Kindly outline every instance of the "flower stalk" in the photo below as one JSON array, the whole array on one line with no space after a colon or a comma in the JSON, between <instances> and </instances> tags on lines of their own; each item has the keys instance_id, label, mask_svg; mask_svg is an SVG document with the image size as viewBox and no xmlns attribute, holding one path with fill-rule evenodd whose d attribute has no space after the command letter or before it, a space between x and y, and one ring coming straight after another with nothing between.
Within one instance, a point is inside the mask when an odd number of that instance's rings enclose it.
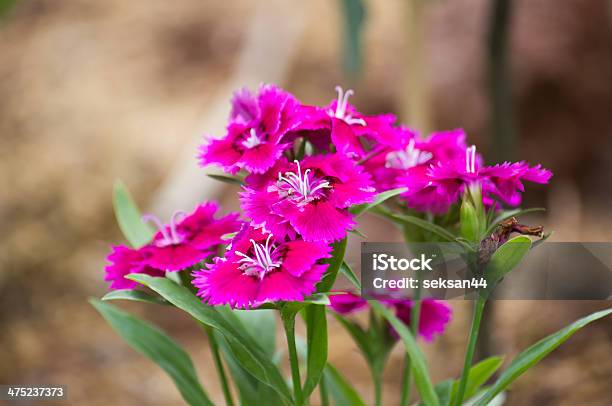
<instances>
[{"instance_id":1,"label":"flower stalk","mask_svg":"<svg viewBox=\"0 0 612 406\"><path fill-rule=\"evenodd\" d=\"M299 361L297 353L295 338L295 320L296 312L294 311L285 312L281 311L281 316L286 336L292 380L294 403L296 406L300 406L304 404L303 394L300 374L299 365Z\"/></svg>"},{"instance_id":2,"label":"flower stalk","mask_svg":"<svg viewBox=\"0 0 612 406\"><path fill-rule=\"evenodd\" d=\"M411 368L412 368L410 356L406 353L404 364L404 369L402 381L402 390L400 400L400 406L407 406L409 403L411 387ZM420 298L420 289L417 289L413 302L413 306L411 310L411 326L410 324L411 331L416 340L418 336L418 329L420 318L421 301Z\"/></svg>"},{"instance_id":3,"label":"flower stalk","mask_svg":"<svg viewBox=\"0 0 612 406\"><path fill-rule=\"evenodd\" d=\"M217 340L211 327L203 326L207 334L211 351L217 372L221 385L225 401L227 406L233 406L234 404L227 377L222 361L220 354Z\"/></svg>"},{"instance_id":4,"label":"flower stalk","mask_svg":"<svg viewBox=\"0 0 612 406\"><path fill-rule=\"evenodd\" d=\"M456 397L455 397L453 405L456 406L461 406L465 393L469 372L471 368L472 362L480 328L483 313L487 299L484 294L480 294L475 304L471 327L470 329L468 345L466 351L463 368Z\"/></svg>"}]
</instances>

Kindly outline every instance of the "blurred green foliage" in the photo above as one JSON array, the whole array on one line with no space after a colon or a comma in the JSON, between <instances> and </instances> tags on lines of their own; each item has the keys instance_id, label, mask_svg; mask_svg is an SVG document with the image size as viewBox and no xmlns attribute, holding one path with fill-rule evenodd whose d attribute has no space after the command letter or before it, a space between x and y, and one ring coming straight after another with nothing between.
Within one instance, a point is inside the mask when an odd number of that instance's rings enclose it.
<instances>
[{"instance_id":1,"label":"blurred green foliage","mask_svg":"<svg viewBox=\"0 0 612 406\"><path fill-rule=\"evenodd\" d=\"M345 23L345 34L343 58L344 58L344 68L348 74L357 76L360 73L362 66L361 31L365 15L365 7L362 0L341 0Z\"/></svg>"},{"instance_id":2,"label":"blurred green foliage","mask_svg":"<svg viewBox=\"0 0 612 406\"><path fill-rule=\"evenodd\" d=\"M13 7L17 2L17 0L0 0L0 21L2 21L8 14Z\"/></svg>"}]
</instances>

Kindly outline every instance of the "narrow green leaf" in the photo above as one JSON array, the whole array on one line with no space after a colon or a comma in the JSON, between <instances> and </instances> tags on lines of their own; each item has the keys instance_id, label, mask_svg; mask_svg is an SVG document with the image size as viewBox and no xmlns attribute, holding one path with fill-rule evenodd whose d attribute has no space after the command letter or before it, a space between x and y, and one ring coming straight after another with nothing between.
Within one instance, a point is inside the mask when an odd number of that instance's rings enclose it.
<instances>
[{"instance_id":1,"label":"narrow green leaf","mask_svg":"<svg viewBox=\"0 0 612 406\"><path fill-rule=\"evenodd\" d=\"M255 312L248 310L233 310L226 306L216 308L222 313L227 312L231 312L239 319L245 330L261 347L269 356L273 356L276 348L276 322L275 311L271 310L263 310Z\"/></svg>"},{"instance_id":2,"label":"narrow green leaf","mask_svg":"<svg viewBox=\"0 0 612 406\"><path fill-rule=\"evenodd\" d=\"M221 333L215 330L215 335L219 338L218 341L239 394L242 405L265 404L282 404L283 400L279 396L277 392L267 385L253 377L250 373L241 366L239 361L234 355L228 343ZM229 318L233 317L237 318L240 325L239 328L247 334L260 345L266 354L271 358L274 356L276 347L276 322L275 311L269 310L252 311L248 310L233 310L226 306L215 307L221 314L232 313Z\"/></svg>"},{"instance_id":3,"label":"narrow green leaf","mask_svg":"<svg viewBox=\"0 0 612 406\"><path fill-rule=\"evenodd\" d=\"M239 319L230 312L220 312L215 308L204 304L186 288L166 278L158 278L143 274L130 274L128 278L143 284L156 292L177 307L183 310L199 321L219 331L223 334L236 357L244 368L255 377L273 388L288 401L292 398L289 389L283 377L278 368L257 342L248 335L241 326Z\"/></svg>"},{"instance_id":4,"label":"narrow green leaf","mask_svg":"<svg viewBox=\"0 0 612 406\"><path fill-rule=\"evenodd\" d=\"M139 319L132 315L120 310L116 307L96 299L90 299L90 303L96 308L111 326L132 348L146 356L165 370L172 379L186 402L191 405L213 405L200 384L193 364L188 354L177 344L163 332L150 324Z\"/></svg>"},{"instance_id":5,"label":"narrow green leaf","mask_svg":"<svg viewBox=\"0 0 612 406\"><path fill-rule=\"evenodd\" d=\"M474 251L474 247L460 240L454 235L446 229L435 224L417 217L409 215L397 214L379 206L372 209L372 213L377 214L394 222L403 225L413 225L418 227L433 234L439 238L445 241L455 242L462 245L462 246L470 251Z\"/></svg>"},{"instance_id":6,"label":"narrow green leaf","mask_svg":"<svg viewBox=\"0 0 612 406\"><path fill-rule=\"evenodd\" d=\"M536 212L546 211L546 208L529 208L527 209L516 209L503 212L491 222L485 234L487 236L493 233L498 225L502 222L513 217L519 217L525 214Z\"/></svg>"},{"instance_id":7,"label":"narrow green leaf","mask_svg":"<svg viewBox=\"0 0 612 406\"><path fill-rule=\"evenodd\" d=\"M108 293L100 299L104 301L113 300L127 300L143 302L155 304L166 305L170 305L170 303L159 297L151 295L143 291L137 290L123 289L125 290L115 290Z\"/></svg>"},{"instance_id":8,"label":"narrow green leaf","mask_svg":"<svg viewBox=\"0 0 612 406\"><path fill-rule=\"evenodd\" d=\"M347 242L347 237L333 244L333 248L332 257L325 261L330 264L329 265L327 270L322 279L319 283L317 287L317 291L318 293L330 291L336 279L337 275L342 263L343 263L346 250Z\"/></svg>"},{"instance_id":9,"label":"narrow green leaf","mask_svg":"<svg viewBox=\"0 0 612 406\"><path fill-rule=\"evenodd\" d=\"M553 231L552 231L545 234L540 238L537 240L532 242L532 244L531 249L535 249L538 246L543 243L551 237L553 233Z\"/></svg>"},{"instance_id":10,"label":"narrow green leaf","mask_svg":"<svg viewBox=\"0 0 612 406\"><path fill-rule=\"evenodd\" d=\"M304 308L307 333L307 373L303 389L304 395L306 398L311 394L318 384L322 376L324 368L327 362L328 350L328 341L326 313L326 307L323 305L310 305Z\"/></svg>"},{"instance_id":11,"label":"narrow green leaf","mask_svg":"<svg viewBox=\"0 0 612 406\"><path fill-rule=\"evenodd\" d=\"M436 235L445 240L450 241L454 241L456 237L451 233L445 229L430 222L414 216L394 213L386 209L379 207L375 207L373 211L384 216L389 219L402 224L412 224L417 226Z\"/></svg>"},{"instance_id":12,"label":"narrow green leaf","mask_svg":"<svg viewBox=\"0 0 612 406\"><path fill-rule=\"evenodd\" d=\"M244 179L240 177L236 176L232 176L223 174L209 174L211 173L205 175L215 180L225 183L233 185L237 185L240 186L244 184Z\"/></svg>"},{"instance_id":13,"label":"narrow green leaf","mask_svg":"<svg viewBox=\"0 0 612 406\"><path fill-rule=\"evenodd\" d=\"M358 229L353 229L348 231L350 232L349 233L353 234L361 238L367 239L366 238L368 237Z\"/></svg>"},{"instance_id":14,"label":"narrow green leaf","mask_svg":"<svg viewBox=\"0 0 612 406\"><path fill-rule=\"evenodd\" d=\"M503 357L490 357L476 364L470 369L465 393L465 398L469 399L480 393L481 396L484 392L480 389L495 372L500 367L503 362ZM454 404L454 399L458 390L459 384L459 380L447 379L435 385L434 389L440 401L440 404L446 406ZM425 404L421 401L418 406L422 406ZM469 401L463 402L468 403Z\"/></svg>"},{"instance_id":15,"label":"narrow green leaf","mask_svg":"<svg viewBox=\"0 0 612 406\"><path fill-rule=\"evenodd\" d=\"M517 266L528 252L531 246L531 240L525 236L518 236L509 240L497 249L491 257L485 268L484 274L487 281L487 290L491 290L497 281Z\"/></svg>"},{"instance_id":16,"label":"narrow green leaf","mask_svg":"<svg viewBox=\"0 0 612 406\"><path fill-rule=\"evenodd\" d=\"M351 336L366 359L371 363L374 359L374 351L372 343L369 336L360 325L348 319L337 313L333 313L337 321L339 321Z\"/></svg>"},{"instance_id":17,"label":"narrow green leaf","mask_svg":"<svg viewBox=\"0 0 612 406\"><path fill-rule=\"evenodd\" d=\"M239 361L237 360L225 338L220 332L214 331L219 347L227 365L233 381L238 393L241 405L247 405L256 404L261 400L259 391L265 388L269 388L271 392L276 393L266 385L260 382L241 366Z\"/></svg>"},{"instance_id":18,"label":"narrow green leaf","mask_svg":"<svg viewBox=\"0 0 612 406\"><path fill-rule=\"evenodd\" d=\"M359 216L365 213L371 209L400 194L406 191L406 188L398 188L390 190L377 194L373 202L369 203L352 206L349 211L355 215L355 216Z\"/></svg>"},{"instance_id":19,"label":"narrow green leaf","mask_svg":"<svg viewBox=\"0 0 612 406\"><path fill-rule=\"evenodd\" d=\"M467 399L471 398L477 394L481 388L501 366L503 362L503 357L490 357L472 366L468 374L467 384L464 396ZM453 404L459 385L459 381L455 380L452 387L451 398L452 400L449 404Z\"/></svg>"},{"instance_id":20,"label":"narrow green leaf","mask_svg":"<svg viewBox=\"0 0 612 406\"><path fill-rule=\"evenodd\" d=\"M355 286L358 291L358 293L361 292L361 282L352 269L347 263L343 261L342 266L341 264L340 272Z\"/></svg>"},{"instance_id":21,"label":"narrow green leaf","mask_svg":"<svg viewBox=\"0 0 612 406\"><path fill-rule=\"evenodd\" d=\"M308 303L316 305L330 305L330 301L328 296L324 293L316 293L306 298L305 298L303 302L300 302L306 304Z\"/></svg>"},{"instance_id":22,"label":"narrow green leaf","mask_svg":"<svg viewBox=\"0 0 612 406\"><path fill-rule=\"evenodd\" d=\"M522 352L516 357L493 385L476 404L476 406L485 406L498 394L505 389L521 375L530 368L537 364L543 358L568 339L579 330L592 322L612 314L612 308L599 311L578 320L555 333L541 340L532 346Z\"/></svg>"},{"instance_id":23,"label":"narrow green leaf","mask_svg":"<svg viewBox=\"0 0 612 406\"><path fill-rule=\"evenodd\" d=\"M477 402L481 399L489 388L489 386L484 386L476 395L464 401L462 406L475 406ZM489 406L503 406L506 401L506 392L501 392L486 405Z\"/></svg>"},{"instance_id":24,"label":"narrow green leaf","mask_svg":"<svg viewBox=\"0 0 612 406\"><path fill-rule=\"evenodd\" d=\"M369 301L371 307L379 314L387 320L395 330L402 340L411 360L411 364L414 375L416 385L421 397L427 406L438 406L440 403L429 376L425 358L418 346L408 327L402 322L386 307L377 301Z\"/></svg>"},{"instance_id":25,"label":"narrow green leaf","mask_svg":"<svg viewBox=\"0 0 612 406\"><path fill-rule=\"evenodd\" d=\"M451 396L454 382L452 379L448 379L441 382L435 385L434 389L437 395L441 405L447 406L451 404ZM418 403L420 405L426 405L422 401Z\"/></svg>"},{"instance_id":26,"label":"narrow green leaf","mask_svg":"<svg viewBox=\"0 0 612 406\"><path fill-rule=\"evenodd\" d=\"M138 248L150 242L154 234L153 229L146 224L142 222L140 211L134 202L125 185L120 181L116 181L114 185L113 194L113 205L116 218L120 228L124 236L133 247Z\"/></svg>"},{"instance_id":27,"label":"narrow green leaf","mask_svg":"<svg viewBox=\"0 0 612 406\"><path fill-rule=\"evenodd\" d=\"M345 377L343 377L337 369L328 363L325 368L324 373L324 377L331 396L334 400L334 403L339 406L351 405L352 406L366 406L366 404L359 394L350 384Z\"/></svg>"}]
</instances>

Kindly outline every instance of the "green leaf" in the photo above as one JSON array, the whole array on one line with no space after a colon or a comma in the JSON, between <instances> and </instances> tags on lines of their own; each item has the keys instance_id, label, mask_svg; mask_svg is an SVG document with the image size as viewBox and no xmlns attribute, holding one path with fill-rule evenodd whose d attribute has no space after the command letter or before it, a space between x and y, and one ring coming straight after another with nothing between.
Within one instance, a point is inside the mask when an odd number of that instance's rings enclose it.
<instances>
[{"instance_id":1,"label":"green leaf","mask_svg":"<svg viewBox=\"0 0 612 406\"><path fill-rule=\"evenodd\" d=\"M442 227L430 222L414 216L394 213L379 206L372 209L372 213L377 214L401 225L413 225L430 232L444 241L457 242L470 251L474 251L474 247L462 241L458 240L456 236Z\"/></svg>"},{"instance_id":2,"label":"green leaf","mask_svg":"<svg viewBox=\"0 0 612 406\"><path fill-rule=\"evenodd\" d=\"M612 314L612 308L599 311L578 320L555 333L541 340L518 355L510 364L493 385L476 404L476 406L485 406L498 394L505 389L522 374L527 370L535 365L542 359L564 342L580 329L592 322Z\"/></svg>"},{"instance_id":3,"label":"green leaf","mask_svg":"<svg viewBox=\"0 0 612 406\"><path fill-rule=\"evenodd\" d=\"M462 406L474 406L484 395L489 388L489 386L484 386L482 390L481 390L474 396L464 401ZM486 405L489 406L503 406L506 401L506 392L501 392Z\"/></svg>"},{"instance_id":4,"label":"green leaf","mask_svg":"<svg viewBox=\"0 0 612 406\"><path fill-rule=\"evenodd\" d=\"M237 185L240 186L244 184L244 179L240 177L236 176L232 176L223 174L209 174L211 173L205 175L215 180L225 183L233 185Z\"/></svg>"},{"instance_id":5,"label":"green leaf","mask_svg":"<svg viewBox=\"0 0 612 406\"><path fill-rule=\"evenodd\" d=\"M477 394L479 390L493 375L503 363L503 357L490 357L472 366L468 374L468 378L464 396L467 399L471 398ZM459 387L459 381L455 380L452 387L451 398L452 400L450 404L453 404Z\"/></svg>"},{"instance_id":6,"label":"green leaf","mask_svg":"<svg viewBox=\"0 0 612 406\"><path fill-rule=\"evenodd\" d=\"M216 337L240 397L241 405L268 404L274 405L283 403L283 400L277 392L269 386L253 377L240 363L233 353L227 341L223 335L217 331L213 331ZM265 352L274 356L276 326L276 321L274 317L275 312L269 311L239 311L227 309L229 311L234 312L243 324L243 330L264 347ZM270 321L270 314L272 317Z\"/></svg>"},{"instance_id":7,"label":"green leaf","mask_svg":"<svg viewBox=\"0 0 612 406\"><path fill-rule=\"evenodd\" d=\"M503 357L490 357L472 366L468 374L468 379L465 394L465 398L471 398L480 393L481 395L485 392L480 389L503 363ZM459 384L459 380L447 379L435 385L434 389L440 401L440 404L445 406L454 404L454 399L458 390ZM423 406L424 402L419 402L419 406Z\"/></svg>"},{"instance_id":8,"label":"green leaf","mask_svg":"<svg viewBox=\"0 0 612 406\"><path fill-rule=\"evenodd\" d=\"M496 283L519 264L526 254L528 253L531 246L531 240L525 236L518 236L509 240L496 250L491 257L485 268L484 274L487 281L487 290L492 290Z\"/></svg>"},{"instance_id":9,"label":"green leaf","mask_svg":"<svg viewBox=\"0 0 612 406\"><path fill-rule=\"evenodd\" d=\"M307 373L303 389L304 395L306 398L311 394L318 384L322 376L324 368L327 362L328 350L328 338L326 314L326 307L323 305L309 305L304 309L307 332Z\"/></svg>"},{"instance_id":10,"label":"green leaf","mask_svg":"<svg viewBox=\"0 0 612 406\"><path fill-rule=\"evenodd\" d=\"M140 211L134 202L125 185L120 181L116 181L114 185L113 194L113 205L116 218L120 228L123 234L128 241L134 248L138 248L150 242L153 237L154 233L152 228L142 221Z\"/></svg>"},{"instance_id":11,"label":"green leaf","mask_svg":"<svg viewBox=\"0 0 612 406\"><path fill-rule=\"evenodd\" d=\"M252 311L250 310L233 310L226 306L216 308L222 313L227 312L231 312L239 319L245 330L261 347L269 356L273 356L276 348L276 322L275 311L271 310Z\"/></svg>"},{"instance_id":12,"label":"green leaf","mask_svg":"<svg viewBox=\"0 0 612 406\"><path fill-rule=\"evenodd\" d=\"M300 302L299 303L319 305L330 305L330 301L328 296L324 293L317 293L305 298L304 301Z\"/></svg>"},{"instance_id":13,"label":"green leaf","mask_svg":"<svg viewBox=\"0 0 612 406\"><path fill-rule=\"evenodd\" d=\"M449 379L441 382L435 385L434 389L439 399L441 405L445 405L446 406L451 404L451 396L453 385L456 381ZM419 406L425 405L423 401L419 402Z\"/></svg>"},{"instance_id":14,"label":"green leaf","mask_svg":"<svg viewBox=\"0 0 612 406\"><path fill-rule=\"evenodd\" d=\"M224 358L238 393L241 405L247 405L256 404L263 399L261 399L260 391L265 388L268 388L272 393L276 393L270 388L256 379L247 371L242 367L232 352L230 347L223 335L217 331L213 332L217 341L222 354Z\"/></svg>"},{"instance_id":15,"label":"green leaf","mask_svg":"<svg viewBox=\"0 0 612 406\"><path fill-rule=\"evenodd\" d=\"M330 291L334 283L342 263L343 263L346 250L347 242L347 237L333 244L332 258L327 259L326 261L329 265L327 270L322 279L317 286L317 293Z\"/></svg>"},{"instance_id":16,"label":"green leaf","mask_svg":"<svg viewBox=\"0 0 612 406\"><path fill-rule=\"evenodd\" d=\"M159 297L151 295L143 291L137 290L123 289L125 290L115 290L108 293L100 299L104 301L111 300L127 300L143 302L162 305L170 305L170 303Z\"/></svg>"},{"instance_id":17,"label":"green leaf","mask_svg":"<svg viewBox=\"0 0 612 406\"><path fill-rule=\"evenodd\" d=\"M532 242L532 244L531 249L535 249L538 246L543 243L551 237L553 233L553 231L550 232L545 234L540 238L537 240Z\"/></svg>"},{"instance_id":18,"label":"green leaf","mask_svg":"<svg viewBox=\"0 0 612 406\"><path fill-rule=\"evenodd\" d=\"M239 319L232 312L219 311L215 308L204 304L186 288L166 278L158 278L143 274L130 274L128 278L143 284L156 292L177 307L188 313L197 320L221 332L226 339L232 351L242 366L255 377L273 388L288 401L292 399L289 390L283 377L278 368L258 343L247 334L242 327Z\"/></svg>"},{"instance_id":19,"label":"green leaf","mask_svg":"<svg viewBox=\"0 0 612 406\"><path fill-rule=\"evenodd\" d=\"M324 373L324 378L330 393L336 405L341 406L347 405L356 406L366 406L366 404L359 394L350 384L345 377L342 376L338 370L328 363L325 368Z\"/></svg>"},{"instance_id":20,"label":"green leaf","mask_svg":"<svg viewBox=\"0 0 612 406\"><path fill-rule=\"evenodd\" d=\"M360 293L361 291L361 283L359 279L353 271L351 267L345 262L343 261L342 265L341 266L340 271L356 288Z\"/></svg>"},{"instance_id":21,"label":"green leaf","mask_svg":"<svg viewBox=\"0 0 612 406\"><path fill-rule=\"evenodd\" d=\"M546 211L546 208L529 208L527 209L516 209L502 212L500 215L491 222L485 234L486 236L490 235L494 232L496 227L502 222L513 217L519 217L525 214L535 212Z\"/></svg>"},{"instance_id":22,"label":"green leaf","mask_svg":"<svg viewBox=\"0 0 612 406\"><path fill-rule=\"evenodd\" d=\"M389 199L394 197L406 191L406 188L398 188L390 190L377 194L373 202L369 203L352 206L349 211L358 217L373 208L383 203Z\"/></svg>"},{"instance_id":23,"label":"green leaf","mask_svg":"<svg viewBox=\"0 0 612 406\"><path fill-rule=\"evenodd\" d=\"M441 227L428 221L422 219L415 216L394 213L386 209L377 206L373 211L393 221L398 222L401 224L412 224L417 226L436 235L446 241L455 241L456 237L452 233Z\"/></svg>"},{"instance_id":24,"label":"green leaf","mask_svg":"<svg viewBox=\"0 0 612 406\"><path fill-rule=\"evenodd\" d=\"M353 234L361 238L365 239L368 237L358 229L351 229L353 230L349 230L349 233Z\"/></svg>"},{"instance_id":25,"label":"green leaf","mask_svg":"<svg viewBox=\"0 0 612 406\"><path fill-rule=\"evenodd\" d=\"M377 301L369 301L372 310L373 309L390 323L402 340L409 356L411 360L412 369L414 373L415 383L422 398L427 406L435 406L439 405L439 400L433 386L428 373L425 357L419 348L412 334L406 325L402 322L386 307Z\"/></svg>"},{"instance_id":26,"label":"green leaf","mask_svg":"<svg viewBox=\"0 0 612 406\"><path fill-rule=\"evenodd\" d=\"M90 299L90 303L96 308L111 326L132 348L146 356L165 370L172 379L186 402L191 405L213 405L200 384L193 364L188 354L177 344L163 332L150 324L139 319L111 305L95 299Z\"/></svg>"},{"instance_id":27,"label":"green leaf","mask_svg":"<svg viewBox=\"0 0 612 406\"><path fill-rule=\"evenodd\" d=\"M374 353L373 344L370 338L371 338L363 328L358 324L352 321L337 313L333 313L337 321L339 321L351 336L366 359L371 364L374 359Z\"/></svg>"}]
</instances>

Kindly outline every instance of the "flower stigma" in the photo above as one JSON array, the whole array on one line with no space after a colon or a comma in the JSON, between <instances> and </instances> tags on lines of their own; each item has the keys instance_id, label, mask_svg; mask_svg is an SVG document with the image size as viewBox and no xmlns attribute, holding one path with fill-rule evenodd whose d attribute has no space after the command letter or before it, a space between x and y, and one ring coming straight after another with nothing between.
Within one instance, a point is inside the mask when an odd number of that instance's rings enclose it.
<instances>
[{"instance_id":1,"label":"flower stigma","mask_svg":"<svg viewBox=\"0 0 612 406\"><path fill-rule=\"evenodd\" d=\"M332 117L338 118L339 119L350 125L359 124L357 125L366 126L366 122L360 118L355 118L350 115L347 111L348 103L348 98L355 93L351 88L345 92L343 90L341 86L336 86L335 89L337 91L338 95L337 103L335 111L331 109L328 110L328 114Z\"/></svg>"},{"instance_id":2,"label":"flower stigma","mask_svg":"<svg viewBox=\"0 0 612 406\"><path fill-rule=\"evenodd\" d=\"M151 214L142 215L142 222L151 222L155 225L163 237L159 240L154 242L155 246L162 247L179 244L184 240L179 234L177 228L179 222L185 217L187 213L181 210L173 212L169 226L165 226L160 220L159 218Z\"/></svg>"}]
</instances>

